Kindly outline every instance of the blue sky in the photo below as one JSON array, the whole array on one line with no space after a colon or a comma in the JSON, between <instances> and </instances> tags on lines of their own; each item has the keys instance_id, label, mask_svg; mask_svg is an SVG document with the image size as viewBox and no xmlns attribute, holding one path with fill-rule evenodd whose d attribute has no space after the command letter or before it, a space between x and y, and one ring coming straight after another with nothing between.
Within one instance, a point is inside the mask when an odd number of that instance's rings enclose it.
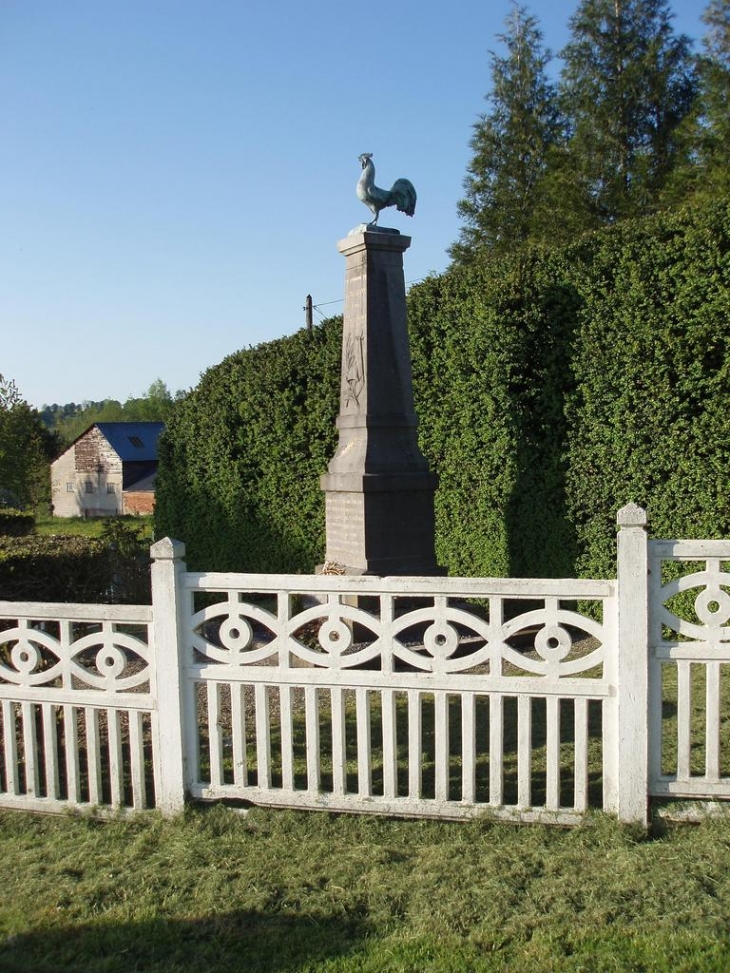
<instances>
[{"instance_id":1,"label":"blue sky","mask_svg":"<svg viewBox=\"0 0 730 973\"><path fill-rule=\"evenodd\" d=\"M468 160L471 131L489 87L489 57L510 7L509 0L438 3L427 0L317 0L313 3L192 0L0 0L0 373L14 380L31 405L140 395L159 377L173 390L195 387L201 373L236 350L294 332L303 326L306 294L321 306L314 319L341 311L345 263L335 244L370 214L355 197L361 151L373 152L379 186L405 175L415 184L419 199L414 219L387 209L379 221L413 236L404 261L407 282L446 269L446 249L458 235L456 209ZM527 8L538 18L548 46L556 53L567 40L568 20L577 5L535 0ZM699 0L674 0L675 27L699 41L702 31Z\"/></svg>"}]
</instances>

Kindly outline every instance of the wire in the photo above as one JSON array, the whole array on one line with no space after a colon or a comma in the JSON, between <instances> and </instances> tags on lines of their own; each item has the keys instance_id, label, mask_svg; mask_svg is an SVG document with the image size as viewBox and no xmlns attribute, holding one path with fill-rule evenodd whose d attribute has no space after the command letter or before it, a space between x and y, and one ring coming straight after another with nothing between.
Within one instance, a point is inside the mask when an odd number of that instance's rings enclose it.
<instances>
[{"instance_id":1,"label":"wire","mask_svg":"<svg viewBox=\"0 0 730 973\"><path fill-rule=\"evenodd\" d=\"M323 320L326 319L319 309L336 304L340 304L344 303L344 298L326 302L322 302L312 305L312 309L318 312ZM427 278L424 277L404 282L408 286L421 282Z\"/></svg>"}]
</instances>

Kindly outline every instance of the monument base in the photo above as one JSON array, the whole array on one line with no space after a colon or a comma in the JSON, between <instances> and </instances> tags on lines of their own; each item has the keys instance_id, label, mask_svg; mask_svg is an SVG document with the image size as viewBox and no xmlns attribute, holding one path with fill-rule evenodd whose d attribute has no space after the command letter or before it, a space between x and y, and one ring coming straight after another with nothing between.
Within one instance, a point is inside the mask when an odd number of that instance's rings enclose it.
<instances>
[{"instance_id":1,"label":"monument base","mask_svg":"<svg viewBox=\"0 0 730 973\"><path fill-rule=\"evenodd\" d=\"M342 480L350 481L354 477L329 474L322 477L322 487L326 492L326 563L339 566L338 572L350 575L401 576L441 575L445 573L436 563L434 547L434 494L437 478L429 473L395 475L362 475L356 488L344 489Z\"/></svg>"}]
</instances>

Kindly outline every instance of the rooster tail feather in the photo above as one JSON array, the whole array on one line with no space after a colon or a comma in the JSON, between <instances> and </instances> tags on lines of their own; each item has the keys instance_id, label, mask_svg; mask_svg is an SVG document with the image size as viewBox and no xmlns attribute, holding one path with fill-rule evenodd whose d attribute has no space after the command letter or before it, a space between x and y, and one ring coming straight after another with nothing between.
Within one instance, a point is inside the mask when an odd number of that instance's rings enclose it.
<instances>
[{"instance_id":1,"label":"rooster tail feather","mask_svg":"<svg viewBox=\"0 0 730 973\"><path fill-rule=\"evenodd\" d=\"M394 183L390 192L392 200L395 204L398 210L405 213L410 216L414 215L416 203L416 192L412 183L408 179L400 178Z\"/></svg>"}]
</instances>

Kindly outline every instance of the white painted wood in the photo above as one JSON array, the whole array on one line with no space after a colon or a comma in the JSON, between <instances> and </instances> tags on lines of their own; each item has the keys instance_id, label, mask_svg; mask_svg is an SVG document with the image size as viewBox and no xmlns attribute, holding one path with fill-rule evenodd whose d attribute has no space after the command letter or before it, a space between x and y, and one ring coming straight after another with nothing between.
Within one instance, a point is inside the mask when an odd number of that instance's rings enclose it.
<instances>
[{"instance_id":1,"label":"white painted wood","mask_svg":"<svg viewBox=\"0 0 730 973\"><path fill-rule=\"evenodd\" d=\"M32 704L25 702L21 706L21 719L23 746L25 778L25 792L32 797L40 797L38 746L37 741L35 714L35 708Z\"/></svg>"},{"instance_id":2,"label":"white painted wood","mask_svg":"<svg viewBox=\"0 0 730 973\"><path fill-rule=\"evenodd\" d=\"M461 739L462 761L462 801L466 803L474 803L476 799L476 734L475 705L476 699L474 693L464 693L461 697L461 728L462 732Z\"/></svg>"},{"instance_id":3,"label":"white painted wood","mask_svg":"<svg viewBox=\"0 0 730 973\"><path fill-rule=\"evenodd\" d=\"M318 575L267 575L203 572L188 572L185 577L185 585L189 590L208 591L238 591L277 594L282 591L298 594L316 594L337 593L358 596L376 594L433 596L444 595L450 598L486 597L497 595L513 600L552 597L568 600L611 598L615 591L615 582L610 580L576 579L485 578L403 577L390 576L386 577Z\"/></svg>"},{"instance_id":4,"label":"white painted wood","mask_svg":"<svg viewBox=\"0 0 730 973\"><path fill-rule=\"evenodd\" d=\"M589 728L588 701L584 698L574 700L574 809L578 812L585 812L588 807L589 770L588 751L588 732Z\"/></svg>"},{"instance_id":5,"label":"white painted wood","mask_svg":"<svg viewBox=\"0 0 730 973\"><path fill-rule=\"evenodd\" d=\"M449 757L450 746L449 733L449 697L444 691L436 691L434 695L434 736L435 758L435 800L442 802L448 801L449 791L450 762Z\"/></svg>"},{"instance_id":6,"label":"white painted wood","mask_svg":"<svg viewBox=\"0 0 730 973\"><path fill-rule=\"evenodd\" d=\"M633 503L618 512L618 672L616 705L617 717L606 725L613 737L606 742L614 752L614 765L618 774L615 810L620 820L648 825L648 644L648 552L645 528L647 520L645 511Z\"/></svg>"},{"instance_id":7,"label":"white painted wood","mask_svg":"<svg viewBox=\"0 0 730 973\"><path fill-rule=\"evenodd\" d=\"M66 777L68 801L73 805L81 803L81 783L79 761L78 709L71 705L64 705L64 730Z\"/></svg>"},{"instance_id":8,"label":"white painted wood","mask_svg":"<svg viewBox=\"0 0 730 973\"><path fill-rule=\"evenodd\" d=\"M245 787L248 783L247 760L247 747L245 700L245 688L241 685L231 684L230 688L231 696L231 724L234 778L234 783L240 787ZM284 698L288 699L290 691L288 687L282 687L280 691L282 699L281 711L283 722L284 706ZM282 725L282 742L284 738L284 730ZM289 750L292 743L289 742Z\"/></svg>"},{"instance_id":9,"label":"white painted wood","mask_svg":"<svg viewBox=\"0 0 730 973\"><path fill-rule=\"evenodd\" d=\"M705 667L706 675L706 735L705 774L707 779L718 783L720 776L720 662L713 661L707 663Z\"/></svg>"},{"instance_id":10,"label":"white painted wood","mask_svg":"<svg viewBox=\"0 0 730 973\"><path fill-rule=\"evenodd\" d=\"M421 694L418 690L412 689L408 691L408 768L409 772L408 795L411 800L421 799L422 793L422 719Z\"/></svg>"},{"instance_id":11,"label":"white painted wood","mask_svg":"<svg viewBox=\"0 0 730 973\"><path fill-rule=\"evenodd\" d=\"M678 735L677 770L677 778L689 781L691 771L691 663L683 661L677 664L677 731Z\"/></svg>"},{"instance_id":12,"label":"white painted wood","mask_svg":"<svg viewBox=\"0 0 730 973\"><path fill-rule=\"evenodd\" d=\"M16 795L20 793L19 786L18 757L15 706L10 700L2 700L3 726L3 737L5 772L6 776L5 789L9 794Z\"/></svg>"},{"instance_id":13,"label":"white painted wood","mask_svg":"<svg viewBox=\"0 0 730 973\"><path fill-rule=\"evenodd\" d=\"M85 707L84 712L84 723L86 735L86 749L89 802L93 807L103 804L102 787L102 758L99 728L99 711L93 707Z\"/></svg>"},{"instance_id":14,"label":"white painted wood","mask_svg":"<svg viewBox=\"0 0 730 973\"><path fill-rule=\"evenodd\" d=\"M372 797L371 727L370 698L369 691L359 686L356 691L356 720L357 742L358 778L358 795L362 798Z\"/></svg>"},{"instance_id":15,"label":"white painted wood","mask_svg":"<svg viewBox=\"0 0 730 973\"><path fill-rule=\"evenodd\" d=\"M346 729L344 691L342 687L338 686L332 688L330 692L331 702L332 761L332 790L335 795L343 795L346 791Z\"/></svg>"},{"instance_id":16,"label":"white painted wood","mask_svg":"<svg viewBox=\"0 0 730 973\"><path fill-rule=\"evenodd\" d=\"M549 810L558 810L560 803L560 702L558 697L552 696L546 699L546 716L547 720L546 733L546 806Z\"/></svg>"},{"instance_id":17,"label":"white painted wood","mask_svg":"<svg viewBox=\"0 0 730 973\"><path fill-rule=\"evenodd\" d=\"M540 823L564 826L578 826L585 818L566 808L554 813L542 808L521 809L515 806L467 805L457 801L440 804L432 799L412 800L406 797L401 797L388 801L378 795L365 799L353 793L337 798L330 794L311 795L307 790L291 794L282 790L270 791L253 788L248 792L251 802L272 807L323 810L334 812L374 814L408 818L419 817L458 821L478 817L485 820L508 821L515 823ZM195 798L206 800L236 798L235 790L230 786L214 789L199 785L191 787L190 794Z\"/></svg>"},{"instance_id":18,"label":"white painted wood","mask_svg":"<svg viewBox=\"0 0 730 973\"><path fill-rule=\"evenodd\" d=\"M220 713L220 684L216 682L208 682L206 686L208 722L208 731L210 774L210 780L212 787L224 783L223 762L223 738Z\"/></svg>"},{"instance_id":19,"label":"white painted wood","mask_svg":"<svg viewBox=\"0 0 730 973\"><path fill-rule=\"evenodd\" d=\"M182 592L185 567L183 560L186 547L180 542L165 538L152 546L150 552L153 559L151 570L153 613L153 647L155 662L152 674L152 692L156 701L157 718L153 725L154 737L152 742L158 756L155 762L158 773L156 784L157 807L166 815L172 815L182 810L185 801L186 779L185 756L181 726L196 726L194 701L189 692L183 699L182 690L182 670L187 661L188 645L183 636L182 614L183 610Z\"/></svg>"},{"instance_id":20,"label":"white painted wood","mask_svg":"<svg viewBox=\"0 0 730 973\"><path fill-rule=\"evenodd\" d=\"M520 695L517 700L517 752L518 790L517 803L520 808L528 808L531 804L532 746L532 700L530 696Z\"/></svg>"},{"instance_id":21,"label":"white painted wood","mask_svg":"<svg viewBox=\"0 0 730 973\"><path fill-rule=\"evenodd\" d=\"M262 789L271 789L271 748L270 725L270 708L268 690L268 686L258 683L255 687L255 716L257 767L257 786Z\"/></svg>"},{"instance_id":22,"label":"white painted wood","mask_svg":"<svg viewBox=\"0 0 730 973\"><path fill-rule=\"evenodd\" d=\"M307 788L310 793L320 791L321 781L320 752L319 689L308 685L305 690L305 716L306 738L307 784Z\"/></svg>"},{"instance_id":23,"label":"white painted wood","mask_svg":"<svg viewBox=\"0 0 730 973\"><path fill-rule=\"evenodd\" d=\"M58 756L57 716L58 707L50 703L43 703L41 707L42 717L45 783L46 797L53 799L61 799Z\"/></svg>"},{"instance_id":24,"label":"white painted wood","mask_svg":"<svg viewBox=\"0 0 730 973\"><path fill-rule=\"evenodd\" d=\"M111 807L121 807L124 803L124 772L121 735L120 728L120 713L116 710L107 710L109 759L109 769L111 789Z\"/></svg>"},{"instance_id":25,"label":"white painted wood","mask_svg":"<svg viewBox=\"0 0 730 973\"><path fill-rule=\"evenodd\" d=\"M294 691L291 686L280 686L281 749L282 753L282 785L285 790L294 791L293 739L292 708L292 695Z\"/></svg>"},{"instance_id":26,"label":"white painted wood","mask_svg":"<svg viewBox=\"0 0 730 973\"><path fill-rule=\"evenodd\" d=\"M144 716L142 712L133 710L128 712L129 726L130 773L132 788L132 801L134 809L144 809L148 804L146 795L144 746L143 738L144 730Z\"/></svg>"},{"instance_id":27,"label":"white painted wood","mask_svg":"<svg viewBox=\"0 0 730 973\"><path fill-rule=\"evenodd\" d=\"M489 804L493 807L503 805L503 749L504 745L503 714L503 697L492 693L489 697L489 723L490 727L489 740Z\"/></svg>"}]
</instances>

